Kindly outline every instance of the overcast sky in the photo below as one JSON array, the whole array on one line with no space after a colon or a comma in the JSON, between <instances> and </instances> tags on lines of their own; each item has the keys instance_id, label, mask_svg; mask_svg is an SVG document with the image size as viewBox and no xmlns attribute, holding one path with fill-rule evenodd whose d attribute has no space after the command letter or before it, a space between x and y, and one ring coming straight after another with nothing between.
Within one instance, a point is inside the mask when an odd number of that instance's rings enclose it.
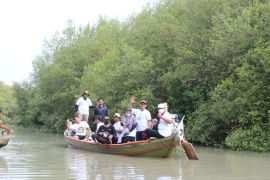
<instances>
[{"instance_id":1,"label":"overcast sky","mask_svg":"<svg viewBox=\"0 0 270 180\"><path fill-rule=\"evenodd\" d=\"M152 4L156 0L0 0L0 21L1 25L0 32L0 81L10 85L14 82L20 82L28 78L30 73L32 70L32 62L37 55L41 54L42 46L44 39L50 39L51 37L56 31L60 32L65 28L67 20L71 19L76 26L85 25L89 22L91 26L96 23L100 15L112 18L117 18L121 20L124 20L134 13L137 14L147 4Z\"/></svg>"}]
</instances>

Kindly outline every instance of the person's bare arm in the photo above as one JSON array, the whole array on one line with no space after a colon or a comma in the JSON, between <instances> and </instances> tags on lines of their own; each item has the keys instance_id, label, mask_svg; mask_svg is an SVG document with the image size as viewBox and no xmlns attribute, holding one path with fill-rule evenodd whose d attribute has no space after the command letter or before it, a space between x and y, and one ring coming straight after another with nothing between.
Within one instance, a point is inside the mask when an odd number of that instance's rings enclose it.
<instances>
[{"instance_id":1,"label":"person's bare arm","mask_svg":"<svg viewBox=\"0 0 270 180\"><path fill-rule=\"evenodd\" d=\"M151 128L151 122L152 124L151 120L148 120L147 123L148 128Z\"/></svg>"},{"instance_id":2,"label":"person's bare arm","mask_svg":"<svg viewBox=\"0 0 270 180\"><path fill-rule=\"evenodd\" d=\"M92 132L90 128L85 129L87 130L87 135L89 138L92 134Z\"/></svg>"},{"instance_id":3,"label":"person's bare arm","mask_svg":"<svg viewBox=\"0 0 270 180\"><path fill-rule=\"evenodd\" d=\"M134 96L132 96L128 104L128 108L127 106L128 109L132 109L133 104L137 101L135 101L136 97Z\"/></svg>"},{"instance_id":4,"label":"person's bare arm","mask_svg":"<svg viewBox=\"0 0 270 180\"><path fill-rule=\"evenodd\" d=\"M172 118L167 116L164 116L164 113L162 116L162 113L159 113L158 116L159 118L164 120L165 121L169 124L172 124L173 122Z\"/></svg>"},{"instance_id":5,"label":"person's bare arm","mask_svg":"<svg viewBox=\"0 0 270 180\"><path fill-rule=\"evenodd\" d=\"M116 132L118 133L122 133L124 131L115 129Z\"/></svg>"},{"instance_id":6,"label":"person's bare arm","mask_svg":"<svg viewBox=\"0 0 270 180\"><path fill-rule=\"evenodd\" d=\"M70 120L68 118L66 121L67 128L70 130L72 129L72 124Z\"/></svg>"},{"instance_id":7,"label":"person's bare arm","mask_svg":"<svg viewBox=\"0 0 270 180\"><path fill-rule=\"evenodd\" d=\"M12 130L4 125L2 124L0 124L0 128L5 129L6 132L7 130L7 134L8 133L12 132Z\"/></svg>"}]
</instances>

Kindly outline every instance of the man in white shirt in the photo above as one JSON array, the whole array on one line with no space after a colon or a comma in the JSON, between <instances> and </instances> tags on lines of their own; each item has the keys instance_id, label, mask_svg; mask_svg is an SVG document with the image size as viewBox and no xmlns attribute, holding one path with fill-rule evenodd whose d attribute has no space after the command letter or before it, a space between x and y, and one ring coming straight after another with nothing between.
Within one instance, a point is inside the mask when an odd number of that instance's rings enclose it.
<instances>
[{"instance_id":1,"label":"man in white shirt","mask_svg":"<svg viewBox=\"0 0 270 180\"><path fill-rule=\"evenodd\" d=\"M170 113L167 110L167 106L162 103L158 105L158 116L160 119L158 126L158 130L148 129L145 130L145 134L146 133L148 137L153 137L162 138L170 136L172 132L172 128L173 120L171 117Z\"/></svg>"},{"instance_id":2,"label":"man in white shirt","mask_svg":"<svg viewBox=\"0 0 270 180\"><path fill-rule=\"evenodd\" d=\"M89 107L92 106L92 103L90 99L89 100L89 95L88 91L84 91L81 98L78 99L75 105L75 110L78 114L79 112L79 116L82 121L84 121L88 122L89 112Z\"/></svg>"},{"instance_id":3,"label":"man in white shirt","mask_svg":"<svg viewBox=\"0 0 270 180\"><path fill-rule=\"evenodd\" d=\"M136 141L139 141L143 139L142 134L143 134L145 129L147 128L149 123L148 121L151 121L151 116L150 112L146 109L146 103L148 103L144 100L141 100L140 103L140 109L136 109L132 108L132 114L133 112L136 116L136 120L137 124L136 129ZM132 107L132 103L133 105L135 102L135 97L133 96L130 101L129 103L129 107Z\"/></svg>"},{"instance_id":4,"label":"man in white shirt","mask_svg":"<svg viewBox=\"0 0 270 180\"><path fill-rule=\"evenodd\" d=\"M69 120L67 124L69 130L72 130L75 134L74 138L82 140L86 138L86 136L90 134L91 132L89 126L86 121L81 121L79 117L80 116L75 116L75 120L76 122L75 124L71 124L70 125Z\"/></svg>"}]
</instances>

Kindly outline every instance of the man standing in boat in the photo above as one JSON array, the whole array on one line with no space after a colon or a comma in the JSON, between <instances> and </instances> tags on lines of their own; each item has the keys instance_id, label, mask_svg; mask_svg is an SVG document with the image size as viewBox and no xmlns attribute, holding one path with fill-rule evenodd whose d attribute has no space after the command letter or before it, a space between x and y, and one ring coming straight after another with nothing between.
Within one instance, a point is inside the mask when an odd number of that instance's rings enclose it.
<instances>
[{"instance_id":1,"label":"man standing in boat","mask_svg":"<svg viewBox=\"0 0 270 180\"><path fill-rule=\"evenodd\" d=\"M94 115L95 119L98 118L102 121L104 121L106 116L108 116L108 110L107 106L104 105L104 100L103 98L99 98L97 101L97 105L95 107L94 111Z\"/></svg>"},{"instance_id":2,"label":"man standing in boat","mask_svg":"<svg viewBox=\"0 0 270 180\"><path fill-rule=\"evenodd\" d=\"M92 103L90 99L89 100L89 95L88 91L85 90L82 95L82 97L78 99L75 105L75 111L78 113L81 120L84 121L88 122L89 112L89 107L93 106L92 105Z\"/></svg>"},{"instance_id":3,"label":"man standing in boat","mask_svg":"<svg viewBox=\"0 0 270 180\"><path fill-rule=\"evenodd\" d=\"M129 103L128 108L132 108L132 110L132 114L133 112L136 116L136 120L137 124L136 129L136 141L138 141L142 140L142 135L147 127L148 127L148 121L151 121L151 116L150 112L146 109L146 103L148 103L144 100L141 100L140 103L140 109L135 109L131 107L135 102L135 98L136 97L132 96Z\"/></svg>"}]
</instances>

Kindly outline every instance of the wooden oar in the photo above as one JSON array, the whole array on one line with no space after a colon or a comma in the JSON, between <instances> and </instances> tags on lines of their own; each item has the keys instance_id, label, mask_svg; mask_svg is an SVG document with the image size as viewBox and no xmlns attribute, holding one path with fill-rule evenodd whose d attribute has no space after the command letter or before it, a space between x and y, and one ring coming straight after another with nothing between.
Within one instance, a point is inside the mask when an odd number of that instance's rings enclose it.
<instances>
[{"instance_id":1,"label":"wooden oar","mask_svg":"<svg viewBox=\"0 0 270 180\"><path fill-rule=\"evenodd\" d=\"M183 148L184 149L187 156L189 160L198 160L198 157L192 144L187 141L185 139L181 141L181 144Z\"/></svg>"},{"instance_id":2,"label":"wooden oar","mask_svg":"<svg viewBox=\"0 0 270 180\"><path fill-rule=\"evenodd\" d=\"M183 117L176 128L177 131L179 136L180 142L189 160L198 160L198 157L192 144L188 142L188 141L184 139L184 128L183 121L185 117L184 115Z\"/></svg>"}]
</instances>

